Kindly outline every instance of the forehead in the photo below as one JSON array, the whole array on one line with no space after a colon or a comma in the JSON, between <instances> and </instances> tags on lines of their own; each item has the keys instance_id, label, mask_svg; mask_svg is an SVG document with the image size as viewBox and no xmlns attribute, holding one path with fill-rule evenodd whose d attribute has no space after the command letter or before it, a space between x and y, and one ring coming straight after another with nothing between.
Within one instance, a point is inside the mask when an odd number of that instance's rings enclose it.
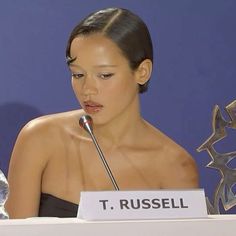
<instances>
[{"instance_id":1,"label":"forehead","mask_svg":"<svg viewBox=\"0 0 236 236\"><path fill-rule=\"evenodd\" d=\"M98 60L96 59L105 60L111 60L115 61L126 60L126 59L123 55L119 47L110 39L100 34L91 34L93 35L83 36L79 36L74 39L73 40L71 44L70 54L71 58L77 58L79 61L84 60L91 59Z\"/></svg>"}]
</instances>

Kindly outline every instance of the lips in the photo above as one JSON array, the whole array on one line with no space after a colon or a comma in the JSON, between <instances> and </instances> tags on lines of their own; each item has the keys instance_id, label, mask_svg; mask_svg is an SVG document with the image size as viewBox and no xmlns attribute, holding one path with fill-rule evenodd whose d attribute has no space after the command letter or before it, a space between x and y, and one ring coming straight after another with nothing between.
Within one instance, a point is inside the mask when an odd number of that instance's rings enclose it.
<instances>
[{"instance_id":1,"label":"lips","mask_svg":"<svg viewBox=\"0 0 236 236\"><path fill-rule=\"evenodd\" d=\"M93 101L85 101L84 104L84 109L86 113L90 114L94 114L100 111L103 107L104 106L100 104Z\"/></svg>"}]
</instances>

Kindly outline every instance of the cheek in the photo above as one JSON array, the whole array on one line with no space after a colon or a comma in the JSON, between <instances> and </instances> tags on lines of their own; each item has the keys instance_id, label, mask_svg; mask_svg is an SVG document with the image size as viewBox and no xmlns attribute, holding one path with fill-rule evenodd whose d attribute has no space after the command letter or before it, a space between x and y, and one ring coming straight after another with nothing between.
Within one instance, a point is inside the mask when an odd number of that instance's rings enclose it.
<instances>
[{"instance_id":1,"label":"cheek","mask_svg":"<svg viewBox=\"0 0 236 236\"><path fill-rule=\"evenodd\" d=\"M80 96L81 92L80 89L81 91L80 87L80 85L79 87L77 82L76 84L76 82L72 77L71 81L71 85L74 93L77 99L80 100Z\"/></svg>"},{"instance_id":2,"label":"cheek","mask_svg":"<svg viewBox=\"0 0 236 236\"><path fill-rule=\"evenodd\" d=\"M73 90L76 96L76 86L74 81L72 77L71 81L71 85Z\"/></svg>"},{"instance_id":3,"label":"cheek","mask_svg":"<svg viewBox=\"0 0 236 236\"><path fill-rule=\"evenodd\" d=\"M122 82L118 84L116 88L114 88L114 94L116 94L120 95L120 97L126 96L124 97L131 96L137 92L137 90L138 84L136 83L134 78L132 77L127 77L126 79L121 81ZM117 92L115 91L116 89L117 91Z\"/></svg>"},{"instance_id":4,"label":"cheek","mask_svg":"<svg viewBox=\"0 0 236 236\"><path fill-rule=\"evenodd\" d=\"M134 80L133 78L126 78L126 80L122 80L118 83L114 83L111 87L110 85L109 88L106 88L105 91L103 90L105 97L109 99L109 101L118 105L119 106L126 106L138 93L138 85Z\"/></svg>"},{"instance_id":5,"label":"cheek","mask_svg":"<svg viewBox=\"0 0 236 236\"><path fill-rule=\"evenodd\" d=\"M136 92L138 85L135 80L134 76L128 73L123 73L125 74L121 75L114 80L113 83L110 84L110 88L108 88L108 89L113 92L111 93L118 94L121 96L122 96L129 92Z\"/></svg>"}]
</instances>

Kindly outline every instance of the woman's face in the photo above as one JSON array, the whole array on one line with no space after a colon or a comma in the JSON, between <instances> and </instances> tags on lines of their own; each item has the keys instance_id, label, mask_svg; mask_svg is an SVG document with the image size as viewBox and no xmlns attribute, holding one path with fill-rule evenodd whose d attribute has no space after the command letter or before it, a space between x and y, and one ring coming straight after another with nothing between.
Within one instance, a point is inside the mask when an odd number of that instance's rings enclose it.
<instances>
[{"instance_id":1,"label":"woman's face","mask_svg":"<svg viewBox=\"0 0 236 236\"><path fill-rule=\"evenodd\" d=\"M135 79L135 72L131 70L128 60L123 56L116 44L106 37L99 34L95 34L87 36L79 36L72 41L70 55L71 53L71 58L77 58L69 65L72 75L72 86L77 98L85 112L93 118L95 124L103 124L125 114L132 114L132 109L137 109L138 85Z\"/></svg>"}]
</instances>

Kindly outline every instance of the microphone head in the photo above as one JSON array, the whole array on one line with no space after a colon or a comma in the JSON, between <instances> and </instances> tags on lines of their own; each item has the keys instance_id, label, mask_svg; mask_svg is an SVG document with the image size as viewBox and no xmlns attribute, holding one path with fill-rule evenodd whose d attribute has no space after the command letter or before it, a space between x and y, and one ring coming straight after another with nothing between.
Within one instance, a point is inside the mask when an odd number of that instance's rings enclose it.
<instances>
[{"instance_id":1,"label":"microphone head","mask_svg":"<svg viewBox=\"0 0 236 236\"><path fill-rule=\"evenodd\" d=\"M91 117L92 116L86 115L84 115L80 117L79 121L79 125L84 129L91 134L93 131L93 121Z\"/></svg>"}]
</instances>

